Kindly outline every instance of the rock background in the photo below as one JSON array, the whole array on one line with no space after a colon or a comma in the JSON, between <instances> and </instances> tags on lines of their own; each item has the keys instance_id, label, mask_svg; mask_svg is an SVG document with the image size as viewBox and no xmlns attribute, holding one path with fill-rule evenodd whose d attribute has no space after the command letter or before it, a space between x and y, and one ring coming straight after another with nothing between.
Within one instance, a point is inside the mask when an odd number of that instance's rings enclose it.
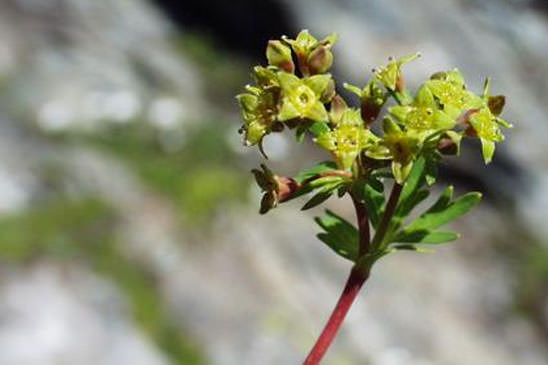
<instances>
[{"instance_id":1,"label":"rock background","mask_svg":"<svg viewBox=\"0 0 548 365\"><path fill-rule=\"evenodd\" d=\"M539 4L527 1L423 0L334 1L320 0L237 2L232 7L163 1L123 0L0 0L0 365L39 364L292 364L301 361L327 317L344 282L348 266L314 238L316 230L311 217L321 211L302 214L297 201L261 217L255 213L259 197L246 171L261 160L256 152L242 149L235 132L240 120L232 97L248 79L248 66L261 61L256 46L280 33L306 28L315 33L339 32L335 71L339 77L361 85L370 68L391 56L421 50L424 57L408 67L409 82L416 83L434 70L459 66L476 90L481 87L483 74L493 76L493 89L507 95L506 118L517 125L488 168L482 166L477 145L468 145L458 162L450 162L443 170L444 180L483 191L489 199L456 226L465 236L456 244L440 248L434 255L394 254L378 266L324 363L336 364L547 364L548 356L548 249L545 213L548 209L548 151L545 145L548 79L548 19ZM322 157L310 146L290 147L291 137L275 135L266 144L276 170L291 172ZM347 201L329 201L330 208L351 217Z\"/></svg>"}]
</instances>

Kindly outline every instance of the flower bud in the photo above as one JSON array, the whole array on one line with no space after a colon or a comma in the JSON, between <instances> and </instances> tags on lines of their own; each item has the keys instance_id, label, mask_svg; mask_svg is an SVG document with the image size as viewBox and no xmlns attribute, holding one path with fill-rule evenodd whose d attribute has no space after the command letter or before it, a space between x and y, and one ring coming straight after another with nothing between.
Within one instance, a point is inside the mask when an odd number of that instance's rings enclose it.
<instances>
[{"instance_id":1,"label":"flower bud","mask_svg":"<svg viewBox=\"0 0 548 365\"><path fill-rule=\"evenodd\" d=\"M441 137L438 143L438 150L444 155L458 155L460 151L460 143L462 136L454 131L446 131Z\"/></svg>"},{"instance_id":2,"label":"flower bud","mask_svg":"<svg viewBox=\"0 0 548 365\"><path fill-rule=\"evenodd\" d=\"M329 113L329 118L332 124L336 125L340 123L342 116L344 112L348 107L346 103L343 98L339 95L335 95L332 99L331 101L331 105Z\"/></svg>"},{"instance_id":3,"label":"flower bud","mask_svg":"<svg viewBox=\"0 0 548 365\"><path fill-rule=\"evenodd\" d=\"M386 100L385 94L377 82L372 81L366 85L362 91L361 96L361 115L366 125L372 124L378 116L382 107Z\"/></svg>"},{"instance_id":4,"label":"flower bud","mask_svg":"<svg viewBox=\"0 0 548 365\"><path fill-rule=\"evenodd\" d=\"M405 82L404 78L402 74L398 74L397 79L396 77L395 91L398 92L402 93L405 89Z\"/></svg>"},{"instance_id":5,"label":"flower bud","mask_svg":"<svg viewBox=\"0 0 548 365\"><path fill-rule=\"evenodd\" d=\"M290 199L293 195L301 186L298 182L291 178L274 175L270 169L263 164L261 164L261 170L257 169L253 169L252 172L258 185L264 193L261 202L260 209L260 213L264 214L271 209L276 207L278 203L283 202Z\"/></svg>"},{"instance_id":6,"label":"flower bud","mask_svg":"<svg viewBox=\"0 0 548 365\"><path fill-rule=\"evenodd\" d=\"M270 40L267 47L266 52L266 56L268 60L269 65L276 66L285 71L289 73L293 73L295 68L293 62L291 53L291 49L278 40Z\"/></svg>"},{"instance_id":7,"label":"flower bud","mask_svg":"<svg viewBox=\"0 0 548 365\"><path fill-rule=\"evenodd\" d=\"M331 67L333 63L333 55L328 46L320 45L313 50L309 55L307 61L309 70L311 74L315 74L324 73L328 71Z\"/></svg>"},{"instance_id":8,"label":"flower bud","mask_svg":"<svg viewBox=\"0 0 548 365\"><path fill-rule=\"evenodd\" d=\"M288 199L299 189L300 185L292 178L276 176L276 180L278 184L277 187L277 197L279 202L283 202Z\"/></svg>"},{"instance_id":9,"label":"flower bud","mask_svg":"<svg viewBox=\"0 0 548 365\"><path fill-rule=\"evenodd\" d=\"M320 99L322 103L327 103L331 101L335 95L336 93L335 87L335 83L333 79L329 79L328 83L321 96Z\"/></svg>"}]
</instances>

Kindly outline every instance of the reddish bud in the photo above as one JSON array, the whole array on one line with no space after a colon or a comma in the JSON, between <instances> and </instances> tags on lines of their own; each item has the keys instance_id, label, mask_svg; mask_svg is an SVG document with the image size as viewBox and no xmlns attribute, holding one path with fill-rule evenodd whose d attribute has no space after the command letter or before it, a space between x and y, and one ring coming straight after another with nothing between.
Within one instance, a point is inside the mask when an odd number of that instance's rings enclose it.
<instances>
[{"instance_id":1,"label":"reddish bud","mask_svg":"<svg viewBox=\"0 0 548 365\"><path fill-rule=\"evenodd\" d=\"M283 70L289 73L293 73L295 68L293 62L290 48L278 40L269 40L266 51L266 56L270 65L278 67Z\"/></svg>"},{"instance_id":2,"label":"reddish bud","mask_svg":"<svg viewBox=\"0 0 548 365\"><path fill-rule=\"evenodd\" d=\"M307 61L309 70L311 74L319 74L327 72L331 67L333 63L333 57L332 53L327 46L320 45L313 50L308 57Z\"/></svg>"}]
</instances>

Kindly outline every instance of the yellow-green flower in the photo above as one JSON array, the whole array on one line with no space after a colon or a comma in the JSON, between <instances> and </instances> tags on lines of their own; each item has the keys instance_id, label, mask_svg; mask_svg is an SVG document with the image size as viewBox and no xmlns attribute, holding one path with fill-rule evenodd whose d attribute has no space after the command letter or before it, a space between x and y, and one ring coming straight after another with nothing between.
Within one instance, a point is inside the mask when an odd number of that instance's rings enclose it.
<instances>
[{"instance_id":1,"label":"yellow-green flower","mask_svg":"<svg viewBox=\"0 0 548 365\"><path fill-rule=\"evenodd\" d=\"M395 90L398 82L401 76L401 67L405 64L410 62L420 57L420 53L410 54L399 59L390 58L388 65L374 69L376 76L377 80L381 82L385 87L391 90Z\"/></svg>"},{"instance_id":2,"label":"yellow-green flower","mask_svg":"<svg viewBox=\"0 0 548 365\"><path fill-rule=\"evenodd\" d=\"M329 88L331 79L331 75L327 74L321 75L316 75L302 79L300 79L295 75L284 72L278 72L278 78L282 93L282 103L279 111L278 118L282 122L297 118L310 120L319 122L328 120L327 112L323 104L322 99L323 95Z\"/></svg>"},{"instance_id":3,"label":"yellow-green flower","mask_svg":"<svg viewBox=\"0 0 548 365\"><path fill-rule=\"evenodd\" d=\"M387 97L386 93L381 89L382 85L375 78L369 82L361 89L353 85L346 83L343 84L344 88L360 97L361 105L361 115L366 124L369 125L373 123L380 113L382 107L386 101Z\"/></svg>"},{"instance_id":4,"label":"yellow-green flower","mask_svg":"<svg viewBox=\"0 0 548 365\"><path fill-rule=\"evenodd\" d=\"M467 90L463 78L459 71L455 69L447 72L440 72L432 76L433 78L425 83L425 85L432 93L441 105L443 110L447 115L456 120L461 114L467 110L478 108L482 106L483 102L481 98L473 93Z\"/></svg>"},{"instance_id":5,"label":"yellow-green flower","mask_svg":"<svg viewBox=\"0 0 548 365\"><path fill-rule=\"evenodd\" d=\"M269 66L270 67L255 66L253 70L253 78L255 81L258 88L265 89L270 89L279 88L280 86L278 79L278 76L276 72L277 68Z\"/></svg>"},{"instance_id":6,"label":"yellow-green flower","mask_svg":"<svg viewBox=\"0 0 548 365\"><path fill-rule=\"evenodd\" d=\"M236 97L241 107L244 124L242 128L245 133L244 138L245 144L250 146L260 143L265 134L270 133L277 123L277 117L280 89L277 75L272 68L268 68L257 66L254 69L253 77L257 86L246 86L247 93L240 94Z\"/></svg>"},{"instance_id":7,"label":"yellow-green flower","mask_svg":"<svg viewBox=\"0 0 548 365\"><path fill-rule=\"evenodd\" d=\"M485 163L491 162L495 149L495 142L500 142L504 140L504 137L497 122L497 118L492 114L488 107L484 107L470 117L470 123L481 142L483 155Z\"/></svg>"},{"instance_id":8,"label":"yellow-green flower","mask_svg":"<svg viewBox=\"0 0 548 365\"><path fill-rule=\"evenodd\" d=\"M336 159L337 163L341 169L345 170L350 168L361 151L374 143L377 138L371 131L365 128L358 109L348 109L342 112L339 118L336 120L334 129L328 132L324 133L317 137L316 142L322 147L332 152Z\"/></svg>"},{"instance_id":9,"label":"yellow-green flower","mask_svg":"<svg viewBox=\"0 0 548 365\"><path fill-rule=\"evenodd\" d=\"M383 119L383 126L384 136L373 146L366 151L367 156L374 159L388 160L392 160L391 166L394 177L397 182L401 184L405 181L411 170L413 162L421 148L423 137L413 130L404 130L388 116Z\"/></svg>"},{"instance_id":10,"label":"yellow-green flower","mask_svg":"<svg viewBox=\"0 0 548 365\"><path fill-rule=\"evenodd\" d=\"M318 45L318 41L315 37L311 35L307 29L300 31L295 40L290 39L286 36L282 36L283 41L291 45L294 51L298 56L303 55L307 55Z\"/></svg>"},{"instance_id":11,"label":"yellow-green flower","mask_svg":"<svg viewBox=\"0 0 548 365\"><path fill-rule=\"evenodd\" d=\"M331 52L331 48L337 39L337 35L334 32L318 42L316 38L309 34L308 30L302 30L297 36L295 40L289 38L285 36L282 37L282 40L290 45L297 56L299 63L299 68L303 75L307 76L311 74L317 74L326 72L331 67L333 60L333 56Z\"/></svg>"},{"instance_id":12,"label":"yellow-green flower","mask_svg":"<svg viewBox=\"0 0 548 365\"><path fill-rule=\"evenodd\" d=\"M512 125L499 117L503 110L506 98L502 95L491 96L489 92L490 86L490 81L488 77L485 82L482 98L482 107L476 112L471 114L467 121L473 130L473 133L468 129L468 134L476 135L480 140L482 147L482 153L485 163L490 163L493 157L495 150L495 143L505 140L500 127L512 128Z\"/></svg>"},{"instance_id":13,"label":"yellow-green flower","mask_svg":"<svg viewBox=\"0 0 548 365\"><path fill-rule=\"evenodd\" d=\"M504 137L500 129L499 125L509 128L513 126L499 117L504 105L504 96L500 95L494 96L489 95L489 79L486 80L482 96L481 97L467 90L462 76L457 69L452 71L435 73L425 85L432 93L438 101L446 114L455 119L460 117L462 123L469 125L466 134L476 136L480 139L482 146L482 152L485 163L489 163L492 159L495 149L495 143L502 141Z\"/></svg>"},{"instance_id":14,"label":"yellow-green flower","mask_svg":"<svg viewBox=\"0 0 548 365\"><path fill-rule=\"evenodd\" d=\"M432 93L428 87L422 86L417 93L411 105L402 106L400 105L394 106L389 109L389 113L396 118L397 121L404 125L409 129L425 132L442 130L452 128L456 123L454 118L452 118L443 111L439 109Z\"/></svg>"},{"instance_id":15,"label":"yellow-green flower","mask_svg":"<svg viewBox=\"0 0 548 365\"><path fill-rule=\"evenodd\" d=\"M248 87L249 93L244 93L236 96L240 104L244 121L243 129L245 133L244 138L246 145L254 145L260 142L265 135L271 131L272 127L276 121L277 111L276 99L273 93L268 91L253 87Z\"/></svg>"}]
</instances>

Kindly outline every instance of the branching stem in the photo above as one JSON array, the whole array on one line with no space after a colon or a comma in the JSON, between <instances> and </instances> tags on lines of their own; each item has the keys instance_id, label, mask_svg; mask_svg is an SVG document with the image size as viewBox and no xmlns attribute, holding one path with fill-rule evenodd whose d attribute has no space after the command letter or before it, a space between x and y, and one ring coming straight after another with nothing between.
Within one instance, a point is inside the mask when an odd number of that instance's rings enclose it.
<instances>
[{"instance_id":1,"label":"branching stem","mask_svg":"<svg viewBox=\"0 0 548 365\"><path fill-rule=\"evenodd\" d=\"M365 205L354 193L350 193L355 208L358 228L359 232L359 244L358 257L361 257L369 252L370 238L369 220L367 210Z\"/></svg>"},{"instance_id":2,"label":"branching stem","mask_svg":"<svg viewBox=\"0 0 548 365\"><path fill-rule=\"evenodd\" d=\"M354 265L347 280L346 284L338 301L323 330L309 354L302 365L314 365L319 364L335 337L345 317L363 285L369 276L369 268L362 268ZM372 248L376 248L375 242L379 243L383 241L385 235L388 229L390 221L395 211L402 189L402 185L395 183L393 187L382 218L372 242L370 242L370 234L368 217L366 207L364 203L360 201L356 194L351 194L352 200L354 204L357 217L359 232L359 256L360 258L368 254Z\"/></svg>"},{"instance_id":3,"label":"branching stem","mask_svg":"<svg viewBox=\"0 0 548 365\"><path fill-rule=\"evenodd\" d=\"M388 202L387 202L383 216L378 226L373 239L371 243L372 248L377 249L384 239L395 211L403 186L397 183L394 183Z\"/></svg>"}]
</instances>

